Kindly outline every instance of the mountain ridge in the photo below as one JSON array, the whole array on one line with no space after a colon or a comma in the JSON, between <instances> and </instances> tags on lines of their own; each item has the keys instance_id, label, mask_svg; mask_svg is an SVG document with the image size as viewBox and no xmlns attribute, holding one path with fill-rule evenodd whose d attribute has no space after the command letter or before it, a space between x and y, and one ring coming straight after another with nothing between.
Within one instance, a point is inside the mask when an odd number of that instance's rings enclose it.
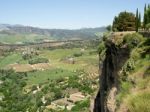
<instances>
[{"instance_id":1,"label":"mountain ridge","mask_svg":"<svg viewBox=\"0 0 150 112\"><path fill-rule=\"evenodd\" d=\"M100 37L106 30L106 28L104 27L91 28L73 29L44 29L36 27L28 26L18 25L0 24L0 42L9 43L9 39L11 40L13 38L19 37L21 41L17 40L13 42L23 42L30 41L30 38L35 41L38 40L48 39L53 40L61 40L78 39L94 39ZM11 36L11 37L8 36L12 35ZM31 38L33 37L34 39ZM13 37L12 36L13 33ZM26 39L27 38L29 39Z\"/></svg>"}]
</instances>

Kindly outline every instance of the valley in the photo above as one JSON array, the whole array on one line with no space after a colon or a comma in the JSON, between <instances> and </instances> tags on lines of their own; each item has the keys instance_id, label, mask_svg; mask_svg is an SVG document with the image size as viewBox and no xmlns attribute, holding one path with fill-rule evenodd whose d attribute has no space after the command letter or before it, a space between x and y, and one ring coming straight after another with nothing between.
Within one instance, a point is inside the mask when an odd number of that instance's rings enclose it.
<instances>
[{"instance_id":1,"label":"valley","mask_svg":"<svg viewBox=\"0 0 150 112\"><path fill-rule=\"evenodd\" d=\"M25 0L5 0L0 2L0 112L150 112L150 3L146 0L140 0L137 2L133 0L119 1L115 2L110 0L101 1L97 0Z\"/></svg>"},{"instance_id":2,"label":"valley","mask_svg":"<svg viewBox=\"0 0 150 112\"><path fill-rule=\"evenodd\" d=\"M22 79L25 84L23 88L22 88L24 92L30 96L33 96L32 100L36 99L36 96L40 95L40 98L37 100L42 102L40 106L36 107L45 112L58 111L65 110L69 112L70 110L81 111L89 111L90 100L96 93L98 86L98 78L99 74L98 65L98 58L97 47L100 41L96 40L83 40L81 41L75 40L73 41L65 41L64 44L57 44L53 46L54 43L39 43L43 45L35 44L25 45L19 46L21 45L10 45L5 44L1 45L0 68L8 71L12 70L18 74L15 75L20 75L24 79ZM83 104L83 107L78 107ZM63 43L58 41L57 43ZM9 80L14 80L13 78ZM35 104L38 102L36 101Z\"/></svg>"}]
</instances>

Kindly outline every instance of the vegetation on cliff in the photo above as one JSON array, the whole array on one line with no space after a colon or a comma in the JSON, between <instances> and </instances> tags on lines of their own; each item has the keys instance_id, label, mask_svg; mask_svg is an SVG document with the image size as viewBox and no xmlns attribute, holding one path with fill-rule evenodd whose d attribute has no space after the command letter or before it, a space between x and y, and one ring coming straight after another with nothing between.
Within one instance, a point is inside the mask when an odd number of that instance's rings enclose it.
<instances>
[{"instance_id":1,"label":"vegetation on cliff","mask_svg":"<svg viewBox=\"0 0 150 112\"><path fill-rule=\"evenodd\" d=\"M122 32L122 37L115 37L115 40L111 35L111 34L103 39L104 41L100 43L99 48L99 53L101 58L101 62L105 59L106 61L106 58L110 57L109 55L105 56L105 51L108 52L109 48L107 47L108 43L113 42L118 50L117 51L118 56L123 59L126 56L124 55L121 57L118 55L122 52L118 49L129 49L130 54L128 58L122 67L119 63L123 63L120 60L117 64L122 68L120 68L115 75L119 77L118 78L114 80L119 80L118 86L117 95L115 99L114 100L116 99L116 107L115 111L122 112L122 111L135 112L140 112L144 111L145 112L149 112L150 108L150 82L150 39L145 37L144 37L138 33L126 34L124 35ZM108 70L112 68L105 68L104 64L106 63L104 61L103 68ZM109 91L107 90L106 96L108 97ZM113 54L109 54L112 56L112 61L113 59ZM107 87L111 90L111 86ZM104 84L99 86L104 86L105 84ZM112 67L116 65L111 65ZM113 64L115 64L113 60ZM109 75L107 74L105 73L105 75ZM104 83L108 83L107 81ZM106 84L107 86L108 85L110 84ZM111 51L114 52L116 51ZM115 72L117 71L112 71Z\"/></svg>"},{"instance_id":2,"label":"vegetation on cliff","mask_svg":"<svg viewBox=\"0 0 150 112\"><path fill-rule=\"evenodd\" d=\"M131 50L131 51L129 59L127 61L120 72L120 91L117 97L118 97L117 102L118 100L118 104L121 106L120 108L120 112L123 106L125 106L128 111L131 112L142 112L140 111L148 112L150 109L150 87L150 75L149 77L150 71L150 39L148 38L142 38L142 36L138 35L136 35L136 39L134 35L129 35L124 37L125 38L127 38L131 41L127 42L129 48L130 46ZM137 42L136 44L134 43ZM138 41L139 39L139 43Z\"/></svg>"}]
</instances>

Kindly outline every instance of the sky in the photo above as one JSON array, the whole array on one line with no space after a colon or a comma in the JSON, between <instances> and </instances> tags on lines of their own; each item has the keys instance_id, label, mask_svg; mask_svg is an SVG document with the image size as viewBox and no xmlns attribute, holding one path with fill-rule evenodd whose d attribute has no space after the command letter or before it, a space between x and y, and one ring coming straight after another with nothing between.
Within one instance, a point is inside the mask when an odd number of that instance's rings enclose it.
<instances>
[{"instance_id":1,"label":"sky","mask_svg":"<svg viewBox=\"0 0 150 112\"><path fill-rule=\"evenodd\" d=\"M114 16L118 15L119 12L124 11L129 11L135 13L137 8L138 8L142 15L143 15L143 10L145 3L150 3L150 0L0 0L0 24L19 24L27 26L31 26L45 28L69 29L87 28L92 27L96 27L105 26L111 24L113 20Z\"/></svg>"}]
</instances>

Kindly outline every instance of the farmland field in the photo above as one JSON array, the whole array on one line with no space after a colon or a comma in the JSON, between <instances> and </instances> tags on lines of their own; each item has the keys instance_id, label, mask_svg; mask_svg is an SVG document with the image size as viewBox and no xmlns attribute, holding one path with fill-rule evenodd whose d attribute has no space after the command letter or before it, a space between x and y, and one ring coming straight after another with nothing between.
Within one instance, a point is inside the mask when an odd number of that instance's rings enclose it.
<instances>
[{"instance_id":1,"label":"farmland field","mask_svg":"<svg viewBox=\"0 0 150 112\"><path fill-rule=\"evenodd\" d=\"M30 65L29 62L30 59L23 59L22 54L23 50L22 52L18 51L9 52L6 56L1 56L0 64L0 68L11 68L17 71L21 72L28 71L27 69L29 68L28 76L27 78L27 82L29 85L32 84L36 84L43 83L49 80L59 79L59 78L68 76L75 75L75 71L80 69L80 70L82 69L86 71L89 71L89 68L93 68L94 71L93 72L97 73L98 71L97 67L98 65L98 57L95 49L89 48L83 50L82 48L72 48L68 49L56 49L52 50L44 49L38 50L38 55L33 55L31 60L41 58L45 58L49 60L50 67L47 70L47 68L44 70L36 70L32 71L32 67L35 65ZM74 62L73 64L69 62L69 59L72 58ZM75 54L79 54L77 53L83 53L79 56L75 56ZM40 67L40 63L37 65L35 66Z\"/></svg>"}]
</instances>

